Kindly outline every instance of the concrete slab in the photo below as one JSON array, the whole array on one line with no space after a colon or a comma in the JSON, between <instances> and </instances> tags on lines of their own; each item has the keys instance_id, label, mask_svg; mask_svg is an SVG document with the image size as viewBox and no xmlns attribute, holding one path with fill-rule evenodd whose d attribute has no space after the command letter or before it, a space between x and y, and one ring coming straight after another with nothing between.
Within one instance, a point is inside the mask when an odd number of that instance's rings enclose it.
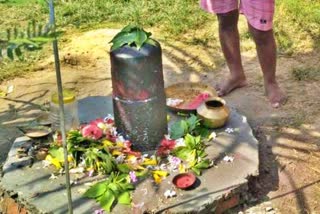
<instances>
[{"instance_id":1,"label":"concrete slab","mask_svg":"<svg viewBox=\"0 0 320 214\"><path fill-rule=\"evenodd\" d=\"M174 189L171 183L174 174L172 174L158 186L154 185L151 179L147 179L138 185L133 195L133 208L117 205L112 212L117 213L141 213L145 212L160 213L210 213L215 211L221 200L231 195L246 193L247 187L248 177L257 175L259 162L258 155L258 144L245 117L237 113L236 110L232 109L230 119L223 129L215 130L217 137L206 150L211 158L215 160L216 166L204 172L202 176L198 177L196 188L186 191L176 189L177 197L168 199L164 198L164 192L168 189ZM42 162L34 162L28 158L18 159L16 156L17 148L23 146L27 147L32 145L32 141L28 138L23 137L16 139L11 149L6 162L3 168L3 176L1 182L2 187L7 191L18 195L18 199L20 203L25 204L31 213L67 213L67 200L65 192L64 176L59 176L54 180L49 179L54 168L43 168ZM85 122L104 116L109 113L112 113L112 106L111 97L89 97L79 101L79 111L80 121ZM82 192L89 187L84 184L91 181L86 178L81 178L81 175L76 176L72 174L71 179L78 182L72 186L74 213L92 213L99 207L94 200L89 200L82 197ZM234 156L234 161L228 163L222 160L225 155ZM226 133L224 128L231 128L235 131L232 133Z\"/></svg>"}]
</instances>

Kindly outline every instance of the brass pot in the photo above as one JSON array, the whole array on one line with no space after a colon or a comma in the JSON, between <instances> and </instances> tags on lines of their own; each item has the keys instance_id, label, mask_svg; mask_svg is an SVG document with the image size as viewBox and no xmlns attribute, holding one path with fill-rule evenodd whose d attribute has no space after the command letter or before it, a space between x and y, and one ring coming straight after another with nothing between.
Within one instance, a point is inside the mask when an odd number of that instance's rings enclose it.
<instances>
[{"instance_id":1,"label":"brass pot","mask_svg":"<svg viewBox=\"0 0 320 214\"><path fill-rule=\"evenodd\" d=\"M230 111L228 107L226 106L226 102L222 98L216 97L208 100L203 103L197 108L197 112L198 116L202 121L203 125L209 128L218 128L224 126L227 121L229 117Z\"/></svg>"}]
</instances>

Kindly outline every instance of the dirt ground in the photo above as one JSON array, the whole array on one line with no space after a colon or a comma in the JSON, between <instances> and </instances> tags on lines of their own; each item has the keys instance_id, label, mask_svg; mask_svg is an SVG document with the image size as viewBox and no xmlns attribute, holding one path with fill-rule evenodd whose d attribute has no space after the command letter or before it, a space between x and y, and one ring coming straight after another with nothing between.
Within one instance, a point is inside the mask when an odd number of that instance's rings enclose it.
<instances>
[{"instance_id":1,"label":"dirt ground","mask_svg":"<svg viewBox=\"0 0 320 214\"><path fill-rule=\"evenodd\" d=\"M238 208L236 212L242 211L246 213L265 213L269 212L286 213L320 213L320 97L320 85L318 80L296 80L291 73L293 69L302 66L315 66L320 67L320 54L314 51L310 51L303 54L278 58L278 79L282 87L289 97L287 103L279 109L273 109L269 104L264 94L262 74L253 48L242 52L244 67L248 78L249 86L233 92L225 98L230 106L234 106L242 113L247 116L256 136L260 142L260 176L250 181L253 199L243 207ZM62 65L64 87L75 90L79 99L89 96L106 95L111 95L110 64L107 51L109 47L108 42L118 30L100 29L83 33L76 33L66 42L62 44L60 56ZM36 117L46 108L51 92L56 91L55 77L53 59L49 58L35 65L35 72L25 77L19 78L2 83L0 87L5 88L9 85L14 85L14 91L6 97L0 99L0 160L3 162L14 138L21 135L16 126ZM219 82L228 72L220 51L199 45L190 45L182 40L173 42L162 40L163 60L166 85L184 81L201 82L213 85Z\"/></svg>"}]
</instances>

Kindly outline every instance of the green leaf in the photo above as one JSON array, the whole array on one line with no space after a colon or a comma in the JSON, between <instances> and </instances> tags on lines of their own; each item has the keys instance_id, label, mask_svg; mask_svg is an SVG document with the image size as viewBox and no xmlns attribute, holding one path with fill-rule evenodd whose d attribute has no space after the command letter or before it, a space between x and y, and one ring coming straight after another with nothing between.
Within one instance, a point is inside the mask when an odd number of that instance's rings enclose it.
<instances>
[{"instance_id":1,"label":"green leaf","mask_svg":"<svg viewBox=\"0 0 320 214\"><path fill-rule=\"evenodd\" d=\"M185 141L186 146L191 149L195 148L196 144L196 140L195 137L191 136L193 135L187 134L184 139Z\"/></svg>"},{"instance_id":2,"label":"green leaf","mask_svg":"<svg viewBox=\"0 0 320 214\"><path fill-rule=\"evenodd\" d=\"M188 149L190 148L184 147L180 147L176 148L174 151L173 149L173 154L181 159L186 161L192 154L193 150Z\"/></svg>"},{"instance_id":3,"label":"green leaf","mask_svg":"<svg viewBox=\"0 0 320 214\"><path fill-rule=\"evenodd\" d=\"M21 49L19 47L15 49L15 53L20 60L22 60L23 59Z\"/></svg>"},{"instance_id":4,"label":"green leaf","mask_svg":"<svg viewBox=\"0 0 320 214\"><path fill-rule=\"evenodd\" d=\"M125 173L129 173L130 171L130 169L127 164L118 164L117 167L120 172Z\"/></svg>"},{"instance_id":5,"label":"green leaf","mask_svg":"<svg viewBox=\"0 0 320 214\"><path fill-rule=\"evenodd\" d=\"M135 42L138 50L140 49L147 40L148 38L145 32L144 32L140 30L141 31L137 31L136 36Z\"/></svg>"},{"instance_id":6,"label":"green leaf","mask_svg":"<svg viewBox=\"0 0 320 214\"><path fill-rule=\"evenodd\" d=\"M11 58L9 59L14 60L14 56L12 47L9 46L7 49L7 54L8 58Z\"/></svg>"},{"instance_id":7,"label":"green leaf","mask_svg":"<svg viewBox=\"0 0 320 214\"><path fill-rule=\"evenodd\" d=\"M133 184L129 183L123 183L119 185L121 186L120 187L124 190L122 191L134 190L135 188L135 186Z\"/></svg>"},{"instance_id":8,"label":"green leaf","mask_svg":"<svg viewBox=\"0 0 320 214\"><path fill-rule=\"evenodd\" d=\"M208 159L204 160L199 163L195 165L195 168L200 169L206 169L210 167L210 161L211 160Z\"/></svg>"},{"instance_id":9,"label":"green leaf","mask_svg":"<svg viewBox=\"0 0 320 214\"><path fill-rule=\"evenodd\" d=\"M119 203L121 204L130 205L131 203L131 197L130 192L126 191L119 195L118 200Z\"/></svg>"},{"instance_id":10,"label":"green leaf","mask_svg":"<svg viewBox=\"0 0 320 214\"><path fill-rule=\"evenodd\" d=\"M100 200L100 204L103 209L108 212L112 211L111 210L111 208L115 200L115 196L113 195L112 191L108 190L101 196Z\"/></svg>"},{"instance_id":11,"label":"green leaf","mask_svg":"<svg viewBox=\"0 0 320 214\"><path fill-rule=\"evenodd\" d=\"M148 40L151 35L151 33L149 33L143 30L143 29L133 25L129 25L125 27L109 42L112 43L111 51L113 51L125 45L134 46L139 50Z\"/></svg>"},{"instance_id":12,"label":"green leaf","mask_svg":"<svg viewBox=\"0 0 320 214\"><path fill-rule=\"evenodd\" d=\"M199 177L201 174L201 170L195 167L192 167L191 170L193 170Z\"/></svg>"},{"instance_id":13,"label":"green leaf","mask_svg":"<svg viewBox=\"0 0 320 214\"><path fill-rule=\"evenodd\" d=\"M179 121L172 124L172 126L170 128L170 135L171 139L177 139L183 137L185 133L186 125L187 125L185 121Z\"/></svg>"},{"instance_id":14,"label":"green leaf","mask_svg":"<svg viewBox=\"0 0 320 214\"><path fill-rule=\"evenodd\" d=\"M107 189L107 184L106 186L105 182L102 182L98 183L94 185L87 190L84 195L85 196L89 198L96 198L100 196L105 193Z\"/></svg>"},{"instance_id":15,"label":"green leaf","mask_svg":"<svg viewBox=\"0 0 320 214\"><path fill-rule=\"evenodd\" d=\"M115 196L116 197L122 192L121 189L121 187L115 183L111 183L108 185L108 189L110 189L113 193Z\"/></svg>"},{"instance_id":16,"label":"green leaf","mask_svg":"<svg viewBox=\"0 0 320 214\"><path fill-rule=\"evenodd\" d=\"M49 149L49 154L51 155L59 161L62 162L64 162L64 152L62 147L53 147Z\"/></svg>"},{"instance_id":17,"label":"green leaf","mask_svg":"<svg viewBox=\"0 0 320 214\"><path fill-rule=\"evenodd\" d=\"M192 115L191 114L191 118L190 116L186 121L188 125L188 132L190 132L194 130L199 124L199 119L196 117L198 116Z\"/></svg>"}]
</instances>

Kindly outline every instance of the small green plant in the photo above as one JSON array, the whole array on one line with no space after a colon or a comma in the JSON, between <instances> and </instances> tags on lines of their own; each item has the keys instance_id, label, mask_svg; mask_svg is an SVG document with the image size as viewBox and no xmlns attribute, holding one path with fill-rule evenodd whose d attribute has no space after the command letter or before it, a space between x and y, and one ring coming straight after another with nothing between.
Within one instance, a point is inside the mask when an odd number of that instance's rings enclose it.
<instances>
[{"instance_id":1,"label":"small green plant","mask_svg":"<svg viewBox=\"0 0 320 214\"><path fill-rule=\"evenodd\" d=\"M186 134L184 138L185 146L178 147L172 151L172 154L179 158L188 163L188 167L198 175L201 175L201 171L210 167L211 163L210 159L205 159L207 155L205 151L205 145L201 140L201 136L196 136L196 137L189 134Z\"/></svg>"},{"instance_id":2,"label":"small green plant","mask_svg":"<svg viewBox=\"0 0 320 214\"><path fill-rule=\"evenodd\" d=\"M155 41L150 38L152 34L139 27L132 25L128 25L121 30L110 42L111 43L112 43L111 51L115 50L124 46L124 45L128 45L132 47L136 47L139 50L143 45L147 43L153 45L155 45Z\"/></svg>"},{"instance_id":3,"label":"small green plant","mask_svg":"<svg viewBox=\"0 0 320 214\"><path fill-rule=\"evenodd\" d=\"M25 31L21 31L16 28L10 29L12 28L7 29L6 34L6 38L0 40L0 58L3 58L6 52L6 56L12 60L16 57L22 60L23 58L23 54L22 50L31 51L37 50L41 49L43 45L54 40L56 38L62 33L60 32L52 32L52 28L48 25L44 26L34 21L30 23Z\"/></svg>"},{"instance_id":4,"label":"small green plant","mask_svg":"<svg viewBox=\"0 0 320 214\"><path fill-rule=\"evenodd\" d=\"M86 191L85 196L89 198L95 199L101 206L104 210L110 212L113 206L118 203L126 205L130 205L132 199L131 198L131 193L133 189L134 191L134 187L133 185L129 183L129 175L127 174L117 174L111 173L111 174L106 181L101 182L94 185Z\"/></svg>"}]
</instances>

